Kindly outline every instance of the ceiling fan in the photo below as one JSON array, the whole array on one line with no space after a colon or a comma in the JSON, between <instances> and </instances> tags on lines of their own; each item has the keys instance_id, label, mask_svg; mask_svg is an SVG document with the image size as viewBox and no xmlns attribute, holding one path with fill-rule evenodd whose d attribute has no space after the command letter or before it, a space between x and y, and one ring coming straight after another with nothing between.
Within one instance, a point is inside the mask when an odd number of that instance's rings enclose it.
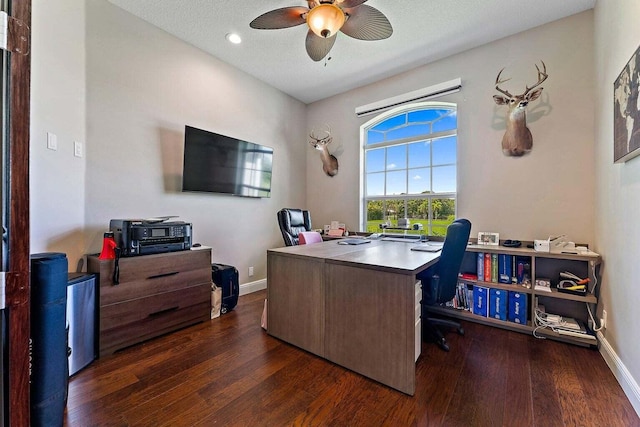
<instances>
[{"instance_id":1,"label":"ceiling fan","mask_svg":"<svg viewBox=\"0 0 640 427\"><path fill-rule=\"evenodd\" d=\"M382 40L391 36L393 29L385 15L375 8L364 4L368 0L307 0L308 7L296 6L280 8L265 13L257 17L250 23L250 27L256 29L279 29L291 27L306 23L309 28L306 38L306 50L311 59L315 61L320 61L329 53L335 42L338 31L358 40Z\"/></svg>"}]
</instances>

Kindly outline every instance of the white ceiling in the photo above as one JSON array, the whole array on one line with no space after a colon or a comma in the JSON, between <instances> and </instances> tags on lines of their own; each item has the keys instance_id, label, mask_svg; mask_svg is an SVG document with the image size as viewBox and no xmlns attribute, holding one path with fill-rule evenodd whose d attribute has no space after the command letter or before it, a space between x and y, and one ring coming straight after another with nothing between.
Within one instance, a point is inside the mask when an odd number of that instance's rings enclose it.
<instances>
[{"instance_id":1,"label":"white ceiling","mask_svg":"<svg viewBox=\"0 0 640 427\"><path fill-rule=\"evenodd\" d=\"M273 9L290 6L308 6L304 0L108 0L114 4L305 103L309 103L368 84L413 68L540 25L593 8L596 0L369 0L367 4L378 9L387 16L395 31L390 38L380 41L364 41L352 39L340 32L327 61L315 62L308 57L305 49L306 25L276 30L254 30L248 24L259 15ZM231 45L224 37L231 32L238 33L244 40L240 45Z\"/></svg>"}]
</instances>

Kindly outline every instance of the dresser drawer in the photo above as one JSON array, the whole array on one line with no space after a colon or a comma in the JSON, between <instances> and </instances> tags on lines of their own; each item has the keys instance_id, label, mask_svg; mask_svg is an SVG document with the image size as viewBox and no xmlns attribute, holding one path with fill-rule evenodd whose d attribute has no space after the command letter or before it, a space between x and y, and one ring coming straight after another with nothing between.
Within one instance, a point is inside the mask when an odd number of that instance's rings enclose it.
<instances>
[{"instance_id":1,"label":"dresser drawer","mask_svg":"<svg viewBox=\"0 0 640 427\"><path fill-rule=\"evenodd\" d=\"M165 315L183 308L192 306L205 301L210 301L211 286L210 283L206 283L169 292L155 294L142 298L134 299L107 305L102 305L100 309L100 320L101 318L100 330L103 331L139 321L149 318L150 319L154 318L158 319Z\"/></svg>"},{"instance_id":2,"label":"dresser drawer","mask_svg":"<svg viewBox=\"0 0 640 427\"><path fill-rule=\"evenodd\" d=\"M198 251L184 251L162 254L123 258L119 259L119 284L113 284L113 274L116 263L112 260L99 260L95 257L88 257L88 271L99 274L100 290L100 305L104 306L128 300L141 298L153 294L167 292L211 281L210 250L200 250Z\"/></svg>"},{"instance_id":3,"label":"dresser drawer","mask_svg":"<svg viewBox=\"0 0 640 427\"><path fill-rule=\"evenodd\" d=\"M119 349L201 321L207 321L210 317L210 301L211 289L210 282L182 289L153 295L143 298L102 306L100 316L100 355L110 354Z\"/></svg>"}]
</instances>

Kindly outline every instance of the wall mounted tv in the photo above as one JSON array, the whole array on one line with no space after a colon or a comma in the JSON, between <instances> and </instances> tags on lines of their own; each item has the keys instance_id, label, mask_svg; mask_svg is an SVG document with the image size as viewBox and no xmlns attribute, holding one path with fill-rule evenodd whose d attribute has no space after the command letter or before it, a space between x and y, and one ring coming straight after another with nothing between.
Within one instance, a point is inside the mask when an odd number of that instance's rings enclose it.
<instances>
[{"instance_id":1,"label":"wall mounted tv","mask_svg":"<svg viewBox=\"0 0 640 427\"><path fill-rule=\"evenodd\" d=\"M249 197L270 197L271 187L273 149L268 147L192 127L185 125L184 155L182 191L187 192L191 191L221 193Z\"/></svg>"}]
</instances>

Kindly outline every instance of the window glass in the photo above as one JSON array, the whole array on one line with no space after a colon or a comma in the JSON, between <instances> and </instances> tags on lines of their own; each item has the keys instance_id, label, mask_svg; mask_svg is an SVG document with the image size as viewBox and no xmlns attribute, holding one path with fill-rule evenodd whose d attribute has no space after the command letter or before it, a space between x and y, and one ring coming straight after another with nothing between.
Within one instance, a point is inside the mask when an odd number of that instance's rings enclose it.
<instances>
[{"instance_id":1,"label":"window glass","mask_svg":"<svg viewBox=\"0 0 640 427\"><path fill-rule=\"evenodd\" d=\"M428 102L422 102L384 113L363 126L364 176L363 213L364 223L360 226L364 231L382 232L382 224L391 229L398 228L398 219L406 218L419 230L402 230L401 233L423 234L444 236L448 225L455 219L456 212L457 174L457 114L455 104ZM374 143L376 148L367 148Z\"/></svg>"},{"instance_id":2,"label":"window glass","mask_svg":"<svg viewBox=\"0 0 640 427\"><path fill-rule=\"evenodd\" d=\"M384 137L385 135L386 134L371 130L367 132L367 145L371 145L379 143L384 141Z\"/></svg>"},{"instance_id":3,"label":"window glass","mask_svg":"<svg viewBox=\"0 0 640 427\"><path fill-rule=\"evenodd\" d=\"M367 192L367 196L381 196L385 194L384 189L384 180L385 176L384 172L380 172L382 173L377 173L367 174L366 183Z\"/></svg>"},{"instance_id":4,"label":"window glass","mask_svg":"<svg viewBox=\"0 0 640 427\"><path fill-rule=\"evenodd\" d=\"M438 167L434 167L432 173L433 179L433 183L432 188L435 193L456 192L456 166L440 166Z\"/></svg>"},{"instance_id":5,"label":"window glass","mask_svg":"<svg viewBox=\"0 0 640 427\"><path fill-rule=\"evenodd\" d=\"M456 159L457 137L453 136L452 137L440 138L433 140L433 165L456 164Z\"/></svg>"},{"instance_id":6,"label":"window glass","mask_svg":"<svg viewBox=\"0 0 640 427\"><path fill-rule=\"evenodd\" d=\"M366 151L366 158L367 172L377 172L385 170L385 149L384 148L380 149L374 149Z\"/></svg>"},{"instance_id":7,"label":"window glass","mask_svg":"<svg viewBox=\"0 0 640 427\"><path fill-rule=\"evenodd\" d=\"M407 146L403 144L398 146L389 147L387 150L387 157L386 166L387 170L393 170L402 169L406 168L407 160Z\"/></svg>"},{"instance_id":8,"label":"window glass","mask_svg":"<svg viewBox=\"0 0 640 427\"><path fill-rule=\"evenodd\" d=\"M409 156L408 164L410 168L426 166L430 166L430 141L419 141L421 142L412 143L408 144Z\"/></svg>"},{"instance_id":9,"label":"window glass","mask_svg":"<svg viewBox=\"0 0 640 427\"><path fill-rule=\"evenodd\" d=\"M430 192L431 186L431 181L430 174L431 168L416 168L409 170L408 191L409 194L422 194Z\"/></svg>"},{"instance_id":10,"label":"window glass","mask_svg":"<svg viewBox=\"0 0 640 427\"><path fill-rule=\"evenodd\" d=\"M445 114L449 111L435 108L433 109L424 109L413 111L408 113L409 121L410 123L419 122L431 122L439 118L444 114Z\"/></svg>"},{"instance_id":11,"label":"window glass","mask_svg":"<svg viewBox=\"0 0 640 427\"><path fill-rule=\"evenodd\" d=\"M381 122L377 125L372 128L373 130L380 131L387 131L398 126L404 125L406 121L406 118L404 114L398 115L385 120Z\"/></svg>"},{"instance_id":12,"label":"window glass","mask_svg":"<svg viewBox=\"0 0 640 427\"><path fill-rule=\"evenodd\" d=\"M395 129L388 132L386 139L389 141L397 140L424 135L430 133L431 124L414 124L404 127Z\"/></svg>"},{"instance_id":13,"label":"window glass","mask_svg":"<svg viewBox=\"0 0 640 427\"><path fill-rule=\"evenodd\" d=\"M456 129L457 127L457 117L455 114L451 114L434 121L433 126L433 132L439 132Z\"/></svg>"},{"instance_id":14,"label":"window glass","mask_svg":"<svg viewBox=\"0 0 640 427\"><path fill-rule=\"evenodd\" d=\"M391 171L387 172L386 177L386 195L397 195L406 194L407 190L406 185L406 169L401 171Z\"/></svg>"}]
</instances>

